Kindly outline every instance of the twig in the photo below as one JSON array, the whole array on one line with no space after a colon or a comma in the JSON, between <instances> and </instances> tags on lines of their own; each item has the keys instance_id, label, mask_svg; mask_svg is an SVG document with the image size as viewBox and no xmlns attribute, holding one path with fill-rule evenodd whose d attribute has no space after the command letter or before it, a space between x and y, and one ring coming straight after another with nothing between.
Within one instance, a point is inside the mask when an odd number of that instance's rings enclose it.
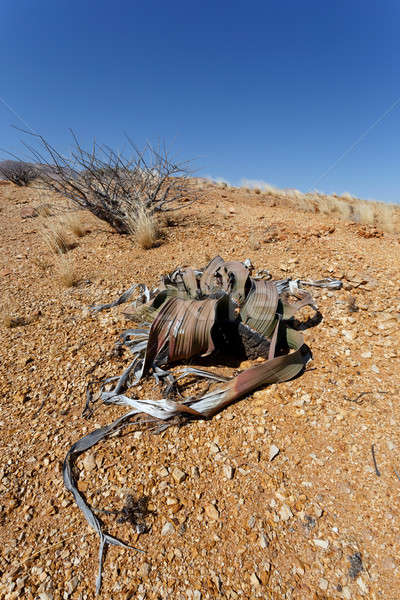
<instances>
[{"instance_id":1,"label":"twig","mask_svg":"<svg viewBox=\"0 0 400 600\"><path fill-rule=\"evenodd\" d=\"M46 396L42 401L39 407L35 413L34 415L35 419L39 414L45 403L46 398L47 400L47 394Z\"/></svg>"},{"instance_id":2,"label":"twig","mask_svg":"<svg viewBox=\"0 0 400 600\"><path fill-rule=\"evenodd\" d=\"M399 480L400 482L400 477L395 468L394 467L394 472L397 477Z\"/></svg>"},{"instance_id":3,"label":"twig","mask_svg":"<svg viewBox=\"0 0 400 600\"><path fill-rule=\"evenodd\" d=\"M372 456L374 464L376 474L379 478L381 475L381 474L378 468L376 460L374 448L374 444L372 444L371 447Z\"/></svg>"},{"instance_id":4,"label":"twig","mask_svg":"<svg viewBox=\"0 0 400 600\"><path fill-rule=\"evenodd\" d=\"M343 398L348 401L351 402L359 404L362 404L362 402L359 402L360 398L365 395L376 393L381 394L386 394L390 392L384 391L364 391L366 392L361 392L356 398L352 399L345 396Z\"/></svg>"},{"instance_id":5,"label":"twig","mask_svg":"<svg viewBox=\"0 0 400 600\"><path fill-rule=\"evenodd\" d=\"M55 543L45 547L34 553L25 558L26 559L21 560L19 565L11 572L11 576L18 572L23 565L38 556L44 552L52 549L66 542L70 541L79 537L81 537L82 533L78 533L63 539ZM95 532L93 531L89 531L84 534L89 535Z\"/></svg>"}]
</instances>

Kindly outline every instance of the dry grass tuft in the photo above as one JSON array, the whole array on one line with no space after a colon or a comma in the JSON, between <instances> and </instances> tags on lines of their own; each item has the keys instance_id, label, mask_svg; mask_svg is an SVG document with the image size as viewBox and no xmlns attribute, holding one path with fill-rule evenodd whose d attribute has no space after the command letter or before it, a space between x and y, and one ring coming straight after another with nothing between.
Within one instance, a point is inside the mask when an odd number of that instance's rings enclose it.
<instances>
[{"instance_id":1,"label":"dry grass tuft","mask_svg":"<svg viewBox=\"0 0 400 600\"><path fill-rule=\"evenodd\" d=\"M56 273L58 279L63 286L69 288L74 287L78 284L79 280L74 264L71 258L67 258L66 256L60 255L56 263L55 268Z\"/></svg>"},{"instance_id":2,"label":"dry grass tuft","mask_svg":"<svg viewBox=\"0 0 400 600\"><path fill-rule=\"evenodd\" d=\"M51 265L51 263L46 260L43 256L33 256L31 260L41 271L45 272Z\"/></svg>"},{"instance_id":3,"label":"dry grass tuft","mask_svg":"<svg viewBox=\"0 0 400 600\"><path fill-rule=\"evenodd\" d=\"M173 216L168 214L169 213L164 213L158 217L157 222L159 228L166 228L174 226L176 223L176 221Z\"/></svg>"},{"instance_id":4,"label":"dry grass tuft","mask_svg":"<svg viewBox=\"0 0 400 600\"><path fill-rule=\"evenodd\" d=\"M260 249L261 247L260 241L259 240L255 233L251 233L249 236L248 241L249 248L254 251L256 251Z\"/></svg>"},{"instance_id":5,"label":"dry grass tuft","mask_svg":"<svg viewBox=\"0 0 400 600\"><path fill-rule=\"evenodd\" d=\"M340 197L345 200L350 201L354 200L353 199L353 196L348 192L343 192Z\"/></svg>"},{"instance_id":6,"label":"dry grass tuft","mask_svg":"<svg viewBox=\"0 0 400 600\"><path fill-rule=\"evenodd\" d=\"M82 237L88 233L88 229L86 225L83 221L84 211L76 210L77 211L67 213L63 216L62 221L65 225L67 229L68 229L78 238Z\"/></svg>"},{"instance_id":7,"label":"dry grass tuft","mask_svg":"<svg viewBox=\"0 0 400 600\"><path fill-rule=\"evenodd\" d=\"M47 225L42 224L42 236L50 252L56 255L64 254L74 246L70 241L64 224L59 220L58 220L45 224Z\"/></svg>"},{"instance_id":8,"label":"dry grass tuft","mask_svg":"<svg viewBox=\"0 0 400 600\"><path fill-rule=\"evenodd\" d=\"M0 324L7 329L19 327L28 325L33 322L37 321L41 313L40 312L29 315L19 316L9 311L8 307L2 306L0 309Z\"/></svg>"},{"instance_id":9,"label":"dry grass tuft","mask_svg":"<svg viewBox=\"0 0 400 600\"><path fill-rule=\"evenodd\" d=\"M324 215L375 227L382 231L390 233L395 233L400 231L400 207L380 202L359 199L346 192L340 196L334 194L330 195L324 194L316 190L311 193L303 194L299 190L291 189L285 190L275 190L274 199L274 205L290 207L307 212L320 213Z\"/></svg>"},{"instance_id":10,"label":"dry grass tuft","mask_svg":"<svg viewBox=\"0 0 400 600\"><path fill-rule=\"evenodd\" d=\"M127 220L129 228L129 231L141 248L145 249L149 249L155 246L158 240L158 226L155 215L142 206L135 215L128 215Z\"/></svg>"},{"instance_id":11,"label":"dry grass tuft","mask_svg":"<svg viewBox=\"0 0 400 600\"><path fill-rule=\"evenodd\" d=\"M0 311L0 321L2 325L6 328L11 328L13 323L13 319L11 315L6 309L2 308Z\"/></svg>"},{"instance_id":12,"label":"dry grass tuft","mask_svg":"<svg viewBox=\"0 0 400 600\"><path fill-rule=\"evenodd\" d=\"M49 217L53 215L53 209L52 205L48 203L43 203L45 204L41 204L35 208L39 216L44 217L44 218Z\"/></svg>"}]
</instances>

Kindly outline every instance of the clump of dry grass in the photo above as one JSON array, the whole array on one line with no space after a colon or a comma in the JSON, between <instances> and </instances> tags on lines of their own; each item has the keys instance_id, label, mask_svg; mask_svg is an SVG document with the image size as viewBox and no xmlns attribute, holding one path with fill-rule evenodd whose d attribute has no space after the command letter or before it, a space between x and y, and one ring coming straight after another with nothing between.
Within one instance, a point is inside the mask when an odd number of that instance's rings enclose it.
<instances>
[{"instance_id":1,"label":"clump of dry grass","mask_svg":"<svg viewBox=\"0 0 400 600\"><path fill-rule=\"evenodd\" d=\"M158 240L158 225L154 214L144 207L140 207L136 213L132 215L127 215L127 221L130 233L142 249L149 249L155 246Z\"/></svg>"},{"instance_id":2,"label":"clump of dry grass","mask_svg":"<svg viewBox=\"0 0 400 600\"><path fill-rule=\"evenodd\" d=\"M75 266L71 258L67 258L65 255L60 255L56 263L55 267L55 271L58 279L63 286L69 288L74 287L78 284L79 280L76 270Z\"/></svg>"},{"instance_id":3,"label":"clump of dry grass","mask_svg":"<svg viewBox=\"0 0 400 600\"><path fill-rule=\"evenodd\" d=\"M340 197L345 200L350 201L354 200L353 199L353 196L348 192L343 192Z\"/></svg>"},{"instance_id":4,"label":"clump of dry grass","mask_svg":"<svg viewBox=\"0 0 400 600\"><path fill-rule=\"evenodd\" d=\"M290 198L291 198L298 200L302 200L302 199L304 195L300 190L293 188L289 188L282 191Z\"/></svg>"},{"instance_id":5,"label":"clump of dry grass","mask_svg":"<svg viewBox=\"0 0 400 600\"><path fill-rule=\"evenodd\" d=\"M6 328L11 328L12 326L13 320L12 316L6 309L2 307L0 311L0 321L2 325Z\"/></svg>"},{"instance_id":6,"label":"clump of dry grass","mask_svg":"<svg viewBox=\"0 0 400 600\"><path fill-rule=\"evenodd\" d=\"M157 221L158 227L165 227L165 228L174 226L176 223L175 219L170 215L167 214L169 213L165 213L159 216Z\"/></svg>"},{"instance_id":7,"label":"clump of dry grass","mask_svg":"<svg viewBox=\"0 0 400 600\"><path fill-rule=\"evenodd\" d=\"M78 210L74 210L76 211L66 213L63 217L62 220L66 227L68 229L78 238L82 237L88 233L87 225L83 221L84 211Z\"/></svg>"},{"instance_id":8,"label":"clump of dry grass","mask_svg":"<svg viewBox=\"0 0 400 600\"><path fill-rule=\"evenodd\" d=\"M377 224L381 227L386 231L391 233L395 233L396 231L400 231L400 212L399 207L395 207L394 205L376 203L376 212ZM397 223L397 230L396 227L396 221Z\"/></svg>"},{"instance_id":9,"label":"clump of dry grass","mask_svg":"<svg viewBox=\"0 0 400 600\"><path fill-rule=\"evenodd\" d=\"M256 251L260 249L261 247L260 241L259 240L253 232L249 237L248 240L248 244L250 249L254 251Z\"/></svg>"},{"instance_id":10,"label":"clump of dry grass","mask_svg":"<svg viewBox=\"0 0 400 600\"><path fill-rule=\"evenodd\" d=\"M2 323L5 328L14 328L16 327L28 325L31 321L29 318L17 316L13 316L9 313L7 311L3 311L2 313L1 320Z\"/></svg>"},{"instance_id":11,"label":"clump of dry grass","mask_svg":"<svg viewBox=\"0 0 400 600\"><path fill-rule=\"evenodd\" d=\"M34 256L33 258L32 256L32 261L40 270L45 271L51 266L51 262L50 264L43 256Z\"/></svg>"},{"instance_id":12,"label":"clump of dry grass","mask_svg":"<svg viewBox=\"0 0 400 600\"><path fill-rule=\"evenodd\" d=\"M308 212L319 213L329 216L330 215L344 220L351 221L366 225L370 225L386 232L393 233L400 231L400 207L380 202L359 199L346 192L340 196L333 194L332 195L324 194L316 190L310 193L304 194L297 190L286 189L288 190L275 190L275 204L290 207Z\"/></svg>"},{"instance_id":13,"label":"clump of dry grass","mask_svg":"<svg viewBox=\"0 0 400 600\"><path fill-rule=\"evenodd\" d=\"M45 218L53 215L53 209L52 205L47 203L43 203L36 207L35 209L39 216Z\"/></svg>"},{"instance_id":14,"label":"clump of dry grass","mask_svg":"<svg viewBox=\"0 0 400 600\"><path fill-rule=\"evenodd\" d=\"M40 311L29 315L25 315L21 316L15 313L10 311L10 306L12 306L12 301L13 300L9 299L9 304L0 306L0 325L8 329L17 327L21 326L25 326L38 320L40 315Z\"/></svg>"},{"instance_id":15,"label":"clump of dry grass","mask_svg":"<svg viewBox=\"0 0 400 600\"><path fill-rule=\"evenodd\" d=\"M44 241L51 253L58 255L64 254L73 247L68 236L68 233L62 221L56 220L57 221L48 222L46 225L42 224L42 229L41 233Z\"/></svg>"}]
</instances>

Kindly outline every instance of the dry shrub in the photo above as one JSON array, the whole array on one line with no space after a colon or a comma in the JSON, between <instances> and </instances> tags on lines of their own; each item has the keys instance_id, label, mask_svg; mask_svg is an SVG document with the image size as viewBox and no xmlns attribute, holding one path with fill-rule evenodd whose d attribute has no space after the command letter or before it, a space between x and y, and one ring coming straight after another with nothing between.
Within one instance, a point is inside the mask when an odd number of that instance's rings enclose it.
<instances>
[{"instance_id":1,"label":"dry shrub","mask_svg":"<svg viewBox=\"0 0 400 600\"><path fill-rule=\"evenodd\" d=\"M24 161L10 160L5 160L0 162L0 176L4 179L9 181L20 187L26 187L38 177L38 170L35 165Z\"/></svg>"},{"instance_id":2,"label":"dry shrub","mask_svg":"<svg viewBox=\"0 0 400 600\"><path fill-rule=\"evenodd\" d=\"M189 162L179 163L171 159L164 143L154 147L148 143L141 150L128 138L129 154L125 155L119 151L95 142L86 150L73 132L73 149L67 157L56 149L39 134L34 134L34 144L27 146L36 163L41 165L40 176L40 185L50 191L72 201L74 205L91 212L95 217L106 222L119 233L130 233L129 225L124 218L143 204L154 213L180 210L197 199L196 186L191 185Z\"/></svg>"},{"instance_id":3,"label":"dry shrub","mask_svg":"<svg viewBox=\"0 0 400 600\"><path fill-rule=\"evenodd\" d=\"M79 279L76 271L75 266L71 258L67 258L65 255L60 255L56 263L55 268L56 273L59 280L62 285L67 288L74 287L78 284Z\"/></svg>"},{"instance_id":4,"label":"dry shrub","mask_svg":"<svg viewBox=\"0 0 400 600\"><path fill-rule=\"evenodd\" d=\"M255 188L254 191L254 193L258 195L261 194L261 189L259 188Z\"/></svg>"},{"instance_id":5,"label":"dry shrub","mask_svg":"<svg viewBox=\"0 0 400 600\"><path fill-rule=\"evenodd\" d=\"M82 237L88 233L88 229L86 225L83 221L84 211L75 211L73 212L68 212L63 216L62 221L68 230L69 230L78 238Z\"/></svg>"},{"instance_id":6,"label":"dry shrub","mask_svg":"<svg viewBox=\"0 0 400 600\"><path fill-rule=\"evenodd\" d=\"M57 255L64 254L73 247L68 237L68 235L64 225L61 221L57 220L44 225L42 223L42 229L41 234L50 252Z\"/></svg>"},{"instance_id":7,"label":"dry shrub","mask_svg":"<svg viewBox=\"0 0 400 600\"><path fill-rule=\"evenodd\" d=\"M149 249L155 246L158 240L158 228L156 219L153 213L144 207L140 207L135 214L127 215L126 220L128 224L130 233L135 239L139 246L145 249Z\"/></svg>"}]
</instances>

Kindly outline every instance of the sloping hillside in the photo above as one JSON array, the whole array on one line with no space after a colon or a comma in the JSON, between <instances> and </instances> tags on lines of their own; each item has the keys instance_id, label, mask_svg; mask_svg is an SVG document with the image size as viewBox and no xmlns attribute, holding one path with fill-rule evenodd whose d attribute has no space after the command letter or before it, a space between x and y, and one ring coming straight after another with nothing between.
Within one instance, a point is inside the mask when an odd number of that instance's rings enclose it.
<instances>
[{"instance_id":1,"label":"sloping hillside","mask_svg":"<svg viewBox=\"0 0 400 600\"><path fill-rule=\"evenodd\" d=\"M161 245L146 251L85 213L78 213L89 233L78 238L66 229L70 248L62 264L45 243L44 226L57 221L61 200L9 185L0 185L0 246L1 316L0 339L1 447L0 470L0 595L6 599L94 598L98 541L62 484L61 467L68 448L88 431L111 422L126 409L96 405L92 419L82 418L87 383L120 373L130 356L115 352L115 341L127 324L123 306L91 316L86 307L111 301L135 281L155 285L160 276L181 265L203 266L215 255L242 260L250 257L256 269L267 268L275 280L288 276L318 279L329 276L343 280L341 291L315 290L315 299L324 317L320 325L303 332L315 358L299 379L259 390L208 421L198 421L179 429L173 426L159 436L139 430L113 437L82 458L80 488L97 510L121 511L129 494L136 499L148 497L147 533L138 536L131 524L114 514L98 513L111 533L145 552L110 547L105 560L102 598L172 599L261 598L304 600L330 598L398 600L400 581L400 479L399 397L400 246L398 233L382 233L380 227L345 221L331 214L298 211L266 195L203 184L204 199L176 214L163 226ZM157 394L151 381L143 385L143 398ZM65 288L65 270L73 271L75 286ZM218 371L233 373L224 364L214 364Z\"/></svg>"}]
</instances>

